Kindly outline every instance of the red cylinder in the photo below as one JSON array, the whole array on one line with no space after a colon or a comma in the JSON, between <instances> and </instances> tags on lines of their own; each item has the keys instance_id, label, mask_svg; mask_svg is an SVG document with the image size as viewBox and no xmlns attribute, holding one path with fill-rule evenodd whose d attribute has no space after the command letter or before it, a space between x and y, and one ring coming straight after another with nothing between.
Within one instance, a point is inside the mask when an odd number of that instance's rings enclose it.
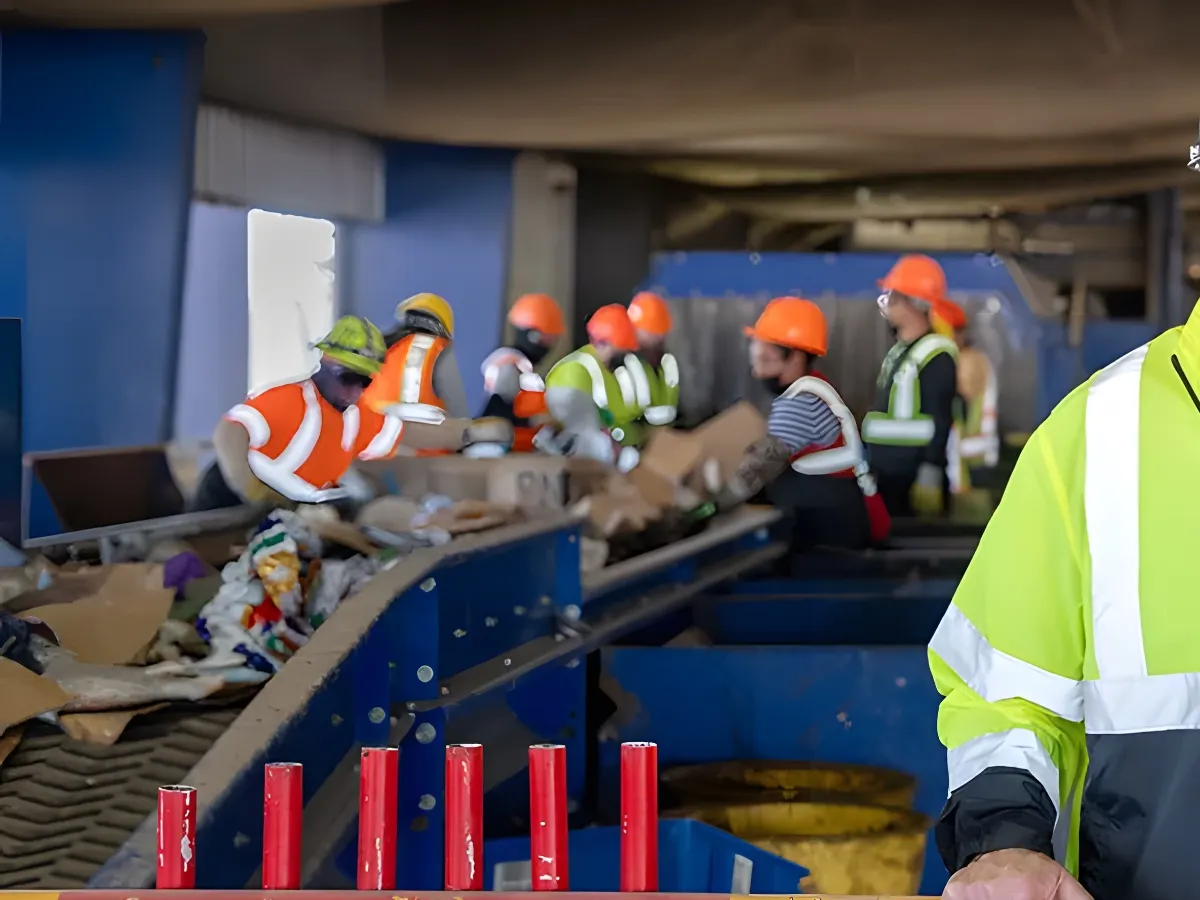
<instances>
[{"instance_id":1,"label":"red cylinder","mask_svg":"<svg viewBox=\"0 0 1200 900\"><path fill-rule=\"evenodd\" d=\"M532 889L536 891L569 891L568 825L566 781L566 747L561 745L533 745L529 750L531 867Z\"/></svg>"},{"instance_id":2,"label":"red cylinder","mask_svg":"<svg viewBox=\"0 0 1200 900\"><path fill-rule=\"evenodd\" d=\"M196 791L192 787L180 785L160 787L158 795L157 856L157 888L161 890L193 889L195 885L195 861Z\"/></svg>"},{"instance_id":3,"label":"red cylinder","mask_svg":"<svg viewBox=\"0 0 1200 900\"><path fill-rule=\"evenodd\" d=\"M445 890L450 891L483 891L483 747L478 744L447 745L445 772Z\"/></svg>"},{"instance_id":4,"label":"red cylinder","mask_svg":"<svg viewBox=\"0 0 1200 900\"><path fill-rule=\"evenodd\" d=\"M620 891L625 892L656 892L658 888L658 795L657 744L644 742L629 742L621 744L621 822L620 845Z\"/></svg>"},{"instance_id":5,"label":"red cylinder","mask_svg":"<svg viewBox=\"0 0 1200 900\"><path fill-rule=\"evenodd\" d=\"M394 890L396 877L398 765L399 753L398 748L365 748L361 751L357 885L358 890Z\"/></svg>"},{"instance_id":6,"label":"red cylinder","mask_svg":"<svg viewBox=\"0 0 1200 900\"><path fill-rule=\"evenodd\" d=\"M263 830L262 883L263 890L298 890L300 885L303 819L303 767L296 763L271 763L264 766L264 807Z\"/></svg>"}]
</instances>

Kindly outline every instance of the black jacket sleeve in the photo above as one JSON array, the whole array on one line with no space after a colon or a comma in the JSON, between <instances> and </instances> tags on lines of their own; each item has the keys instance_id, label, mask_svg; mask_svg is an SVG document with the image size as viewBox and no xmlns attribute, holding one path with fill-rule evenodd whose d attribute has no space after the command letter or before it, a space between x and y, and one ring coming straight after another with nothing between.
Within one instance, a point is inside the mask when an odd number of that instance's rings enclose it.
<instances>
[{"instance_id":1,"label":"black jacket sleeve","mask_svg":"<svg viewBox=\"0 0 1200 900\"><path fill-rule=\"evenodd\" d=\"M935 839L942 859L951 875L984 853L1004 849L1028 849L1053 858L1053 836L1056 814L1052 800L1039 782L1028 772L1017 768L994 767L988 769L952 793L935 828Z\"/></svg>"},{"instance_id":2,"label":"black jacket sleeve","mask_svg":"<svg viewBox=\"0 0 1200 900\"><path fill-rule=\"evenodd\" d=\"M932 417L935 427L933 439L926 446L923 461L944 469L947 463L946 449L953 420L953 412L957 388L957 368L954 358L948 353L939 353L926 363L919 376L921 412Z\"/></svg>"}]
</instances>

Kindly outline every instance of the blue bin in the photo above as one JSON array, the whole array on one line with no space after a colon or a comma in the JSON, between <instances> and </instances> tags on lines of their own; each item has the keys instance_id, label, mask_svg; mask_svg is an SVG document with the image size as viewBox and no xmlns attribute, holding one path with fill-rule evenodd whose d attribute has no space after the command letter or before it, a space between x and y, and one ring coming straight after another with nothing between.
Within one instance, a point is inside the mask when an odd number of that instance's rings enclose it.
<instances>
[{"instance_id":1,"label":"blue bin","mask_svg":"<svg viewBox=\"0 0 1200 900\"><path fill-rule=\"evenodd\" d=\"M689 819L672 819L659 822L659 891L668 893L763 894L795 894L801 879L809 874L806 868L760 849L717 828ZM571 891L610 892L619 891L619 827L584 828L570 833L569 881ZM490 840L484 844L484 884L485 890L530 891L530 838L525 837Z\"/></svg>"}]
</instances>

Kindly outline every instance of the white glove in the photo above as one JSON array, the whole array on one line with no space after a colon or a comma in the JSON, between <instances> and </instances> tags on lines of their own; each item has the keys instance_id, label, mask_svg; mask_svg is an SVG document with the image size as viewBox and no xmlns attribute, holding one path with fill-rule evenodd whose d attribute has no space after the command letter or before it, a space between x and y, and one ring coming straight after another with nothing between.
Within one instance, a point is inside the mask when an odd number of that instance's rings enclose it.
<instances>
[{"instance_id":1,"label":"white glove","mask_svg":"<svg viewBox=\"0 0 1200 900\"><path fill-rule=\"evenodd\" d=\"M640 460L640 455L638 449L631 447L624 447L620 451L617 457L617 470L623 474L627 473L637 466Z\"/></svg>"},{"instance_id":2,"label":"white glove","mask_svg":"<svg viewBox=\"0 0 1200 900\"><path fill-rule=\"evenodd\" d=\"M301 500L296 501L312 504L331 502L350 498L350 494L346 489L340 486L322 490L315 490L309 495Z\"/></svg>"},{"instance_id":3,"label":"white glove","mask_svg":"<svg viewBox=\"0 0 1200 900\"><path fill-rule=\"evenodd\" d=\"M920 464L917 473L915 481L915 485L919 487L933 489L942 489L944 482L944 471L939 467L933 464L925 462Z\"/></svg>"},{"instance_id":4,"label":"white glove","mask_svg":"<svg viewBox=\"0 0 1200 900\"><path fill-rule=\"evenodd\" d=\"M610 436L606 432L599 430L590 430L576 433L572 435L574 442L569 455L597 460L610 465L615 462L616 449Z\"/></svg>"},{"instance_id":5,"label":"white glove","mask_svg":"<svg viewBox=\"0 0 1200 900\"><path fill-rule=\"evenodd\" d=\"M350 468L339 481L338 488L343 489L347 497L363 504L375 498L375 491L369 480L354 468Z\"/></svg>"}]
</instances>

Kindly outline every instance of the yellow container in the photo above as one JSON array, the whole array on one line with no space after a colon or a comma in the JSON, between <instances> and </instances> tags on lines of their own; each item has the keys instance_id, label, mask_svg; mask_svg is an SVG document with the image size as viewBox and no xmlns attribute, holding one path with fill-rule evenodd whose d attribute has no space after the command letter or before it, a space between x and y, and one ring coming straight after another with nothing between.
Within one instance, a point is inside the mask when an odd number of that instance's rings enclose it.
<instances>
[{"instance_id":1,"label":"yellow container","mask_svg":"<svg viewBox=\"0 0 1200 900\"><path fill-rule=\"evenodd\" d=\"M872 805L907 808L912 806L917 782L912 776L889 769L860 765L790 761L731 761L678 767L665 771L661 779L664 787L683 805L694 803L765 803L800 799L863 803Z\"/></svg>"},{"instance_id":2,"label":"yellow container","mask_svg":"<svg viewBox=\"0 0 1200 900\"><path fill-rule=\"evenodd\" d=\"M927 817L912 810L851 803L813 802L779 802L754 804L701 804L674 812L670 815L697 819L721 828L759 847L808 868L811 874L801 882L801 893L880 896L914 895L919 887L924 861L927 832L933 822Z\"/></svg>"}]
</instances>

